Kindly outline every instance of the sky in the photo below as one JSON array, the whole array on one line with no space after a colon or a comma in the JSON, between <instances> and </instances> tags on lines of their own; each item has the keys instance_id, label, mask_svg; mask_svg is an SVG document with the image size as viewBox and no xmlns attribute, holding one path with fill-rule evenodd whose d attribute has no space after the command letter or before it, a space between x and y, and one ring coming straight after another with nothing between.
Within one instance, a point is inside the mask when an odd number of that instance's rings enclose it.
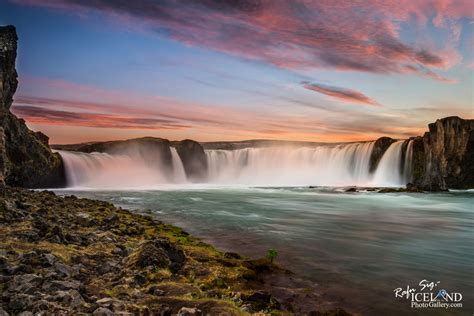
<instances>
[{"instance_id":1,"label":"sky","mask_svg":"<svg viewBox=\"0 0 474 316\"><path fill-rule=\"evenodd\" d=\"M427 129L427 124L443 117L455 115L473 119L474 61L474 3L470 0L356 0L352 1L266 0L40 0L0 0L0 25L14 24L19 36L17 65L19 84L12 109L17 116L24 118L30 128L47 133L51 143L71 143L153 136L177 140L189 138L201 141L268 139L338 142L376 139L381 136L400 138L422 135Z\"/></svg>"}]
</instances>

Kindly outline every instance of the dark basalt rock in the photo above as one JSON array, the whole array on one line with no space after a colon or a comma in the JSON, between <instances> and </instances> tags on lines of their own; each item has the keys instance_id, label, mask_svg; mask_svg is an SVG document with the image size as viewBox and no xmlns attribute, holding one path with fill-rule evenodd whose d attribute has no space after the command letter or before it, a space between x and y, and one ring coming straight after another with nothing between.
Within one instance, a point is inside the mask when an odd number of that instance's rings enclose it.
<instances>
[{"instance_id":1,"label":"dark basalt rock","mask_svg":"<svg viewBox=\"0 0 474 316\"><path fill-rule=\"evenodd\" d=\"M131 254L128 259L128 266L135 266L142 268L150 267L168 268L175 273L183 266L185 260L185 256L182 250L173 245L168 241L164 239L155 239L157 240L147 241L141 244L136 251Z\"/></svg>"},{"instance_id":2,"label":"dark basalt rock","mask_svg":"<svg viewBox=\"0 0 474 316\"><path fill-rule=\"evenodd\" d=\"M414 140L413 153L413 184L424 190L433 191L441 191L449 188L460 189L474 188L474 120L466 120L453 116L438 120L434 123L429 124L429 131L425 133L423 137L417 137Z\"/></svg>"},{"instance_id":3,"label":"dark basalt rock","mask_svg":"<svg viewBox=\"0 0 474 316\"><path fill-rule=\"evenodd\" d=\"M280 309L280 303L269 293L265 291L256 291L248 295L242 295L241 299L242 299L244 307L245 305L249 312L253 312L266 311L274 309Z\"/></svg>"},{"instance_id":4,"label":"dark basalt rock","mask_svg":"<svg viewBox=\"0 0 474 316\"><path fill-rule=\"evenodd\" d=\"M17 44L18 37L17 36L15 27L10 25L11 26L0 27L0 78L1 82L0 89L0 94L1 110L9 110L13 101L13 96L17 88L18 81L17 78L17 73L15 67Z\"/></svg>"},{"instance_id":5,"label":"dark basalt rock","mask_svg":"<svg viewBox=\"0 0 474 316\"><path fill-rule=\"evenodd\" d=\"M352 187L345 189L344 192L358 192L358 191L357 187Z\"/></svg>"},{"instance_id":6,"label":"dark basalt rock","mask_svg":"<svg viewBox=\"0 0 474 316\"><path fill-rule=\"evenodd\" d=\"M65 177L63 164L60 156L52 152L48 145L47 135L29 130L24 121L18 118L10 112L14 94L17 88L17 74L15 67L17 40L16 29L12 26L0 27L0 186L5 185L33 188L46 187L60 187L65 185Z\"/></svg>"},{"instance_id":7,"label":"dark basalt rock","mask_svg":"<svg viewBox=\"0 0 474 316\"><path fill-rule=\"evenodd\" d=\"M381 137L375 141L373 149L370 158L369 164L369 168L370 172L374 173L383 155L388 148L392 143L397 141L393 139L388 137Z\"/></svg>"},{"instance_id":8,"label":"dark basalt rock","mask_svg":"<svg viewBox=\"0 0 474 316\"><path fill-rule=\"evenodd\" d=\"M411 183L408 183L406 186L406 192L415 193L422 193L424 192L423 189L416 185Z\"/></svg>"},{"instance_id":9,"label":"dark basalt rock","mask_svg":"<svg viewBox=\"0 0 474 316\"><path fill-rule=\"evenodd\" d=\"M202 181L206 179L208 166L207 159L202 145L197 142L192 140L187 139L185 140L173 143L173 144L183 164L188 180L193 181Z\"/></svg>"},{"instance_id":10,"label":"dark basalt rock","mask_svg":"<svg viewBox=\"0 0 474 316\"><path fill-rule=\"evenodd\" d=\"M229 259L242 259L241 255L237 254L239 253L230 252L226 252L225 254L224 252L224 258Z\"/></svg>"},{"instance_id":11,"label":"dark basalt rock","mask_svg":"<svg viewBox=\"0 0 474 316\"><path fill-rule=\"evenodd\" d=\"M406 192L406 189L404 188L382 188L376 192L381 193L395 193Z\"/></svg>"}]
</instances>

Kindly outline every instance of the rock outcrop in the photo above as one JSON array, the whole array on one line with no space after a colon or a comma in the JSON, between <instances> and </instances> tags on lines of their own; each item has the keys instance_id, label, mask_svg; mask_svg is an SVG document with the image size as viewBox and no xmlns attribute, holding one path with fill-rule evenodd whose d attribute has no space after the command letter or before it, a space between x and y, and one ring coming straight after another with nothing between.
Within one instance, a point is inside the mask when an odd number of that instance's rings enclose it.
<instances>
[{"instance_id":1,"label":"rock outcrop","mask_svg":"<svg viewBox=\"0 0 474 316\"><path fill-rule=\"evenodd\" d=\"M474 188L474 119L467 120L454 116L440 119L433 123L429 124L429 131L425 133L423 137L418 137L414 138L413 152L413 180L414 184L426 190L434 191L445 190L449 188L458 189L463 189Z\"/></svg>"},{"instance_id":2,"label":"rock outcrop","mask_svg":"<svg viewBox=\"0 0 474 316\"><path fill-rule=\"evenodd\" d=\"M207 175L208 166L207 162L207 158L203 149L202 145L197 142L192 140L187 139L185 140L173 143L173 144L183 164L186 174L188 180L193 181L202 181L206 179Z\"/></svg>"},{"instance_id":3,"label":"rock outcrop","mask_svg":"<svg viewBox=\"0 0 474 316\"><path fill-rule=\"evenodd\" d=\"M18 118L10 112L14 94L18 84L15 66L17 43L17 35L14 26L0 27L0 186L8 185L32 188L47 187L59 187L65 184L64 168L60 156L52 152L48 145L48 139L46 135L29 130L24 121Z\"/></svg>"}]
</instances>

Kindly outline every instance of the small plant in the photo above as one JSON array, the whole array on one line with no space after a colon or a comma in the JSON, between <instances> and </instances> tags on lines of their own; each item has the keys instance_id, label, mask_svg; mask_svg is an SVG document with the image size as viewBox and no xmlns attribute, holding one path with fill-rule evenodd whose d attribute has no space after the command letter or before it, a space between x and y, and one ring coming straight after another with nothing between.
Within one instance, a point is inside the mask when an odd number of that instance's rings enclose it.
<instances>
[{"instance_id":1,"label":"small plant","mask_svg":"<svg viewBox=\"0 0 474 316\"><path fill-rule=\"evenodd\" d=\"M272 248L273 249L269 249L267 252L266 258L267 258L272 264L274 260L278 255L278 254L277 250Z\"/></svg>"}]
</instances>

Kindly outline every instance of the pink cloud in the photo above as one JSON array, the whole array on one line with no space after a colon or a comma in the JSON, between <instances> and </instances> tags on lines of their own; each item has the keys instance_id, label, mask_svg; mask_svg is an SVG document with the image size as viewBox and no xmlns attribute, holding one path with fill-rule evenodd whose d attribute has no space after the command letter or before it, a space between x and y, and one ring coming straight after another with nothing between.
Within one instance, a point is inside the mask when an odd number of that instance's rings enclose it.
<instances>
[{"instance_id":1,"label":"pink cloud","mask_svg":"<svg viewBox=\"0 0 474 316\"><path fill-rule=\"evenodd\" d=\"M362 93L355 90L337 87L319 84L316 83L302 82L303 87L309 90L314 91L340 101L365 105L376 106L381 106L378 102L373 99L368 97Z\"/></svg>"},{"instance_id":2,"label":"pink cloud","mask_svg":"<svg viewBox=\"0 0 474 316\"><path fill-rule=\"evenodd\" d=\"M446 69L460 60L452 59L453 53L445 54L440 48L425 44L410 45L401 41L399 33L400 25L406 23L414 27L424 28L429 20L439 28L448 29L454 39L460 37L460 18L473 18L472 2L465 0L454 1L446 0L424 1L401 0L369 1L306 1L260 0L218 1L206 0L194 1L174 0L152 1L142 0L123 2L108 0L46 0L41 2L29 0L13 0L19 4L73 11L79 10L83 15L89 11L99 11L114 19L120 16L121 22L137 25L153 30L190 45L202 46L241 57L262 61L281 67L293 69L326 68L347 71L359 71L379 73L412 73L443 81L447 79L434 73L433 68Z\"/></svg>"}]
</instances>

